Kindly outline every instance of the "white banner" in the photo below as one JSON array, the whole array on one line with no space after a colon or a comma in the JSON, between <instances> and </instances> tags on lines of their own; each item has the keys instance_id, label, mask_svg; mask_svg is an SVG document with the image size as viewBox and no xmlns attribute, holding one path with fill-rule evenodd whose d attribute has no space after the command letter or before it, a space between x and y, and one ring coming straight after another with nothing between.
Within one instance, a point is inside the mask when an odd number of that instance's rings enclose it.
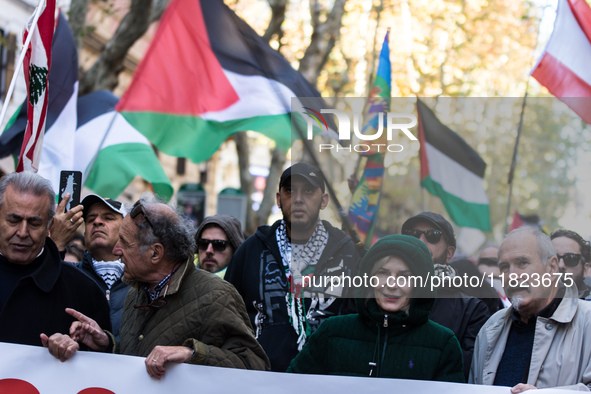
<instances>
[{"instance_id":1,"label":"white banner","mask_svg":"<svg viewBox=\"0 0 591 394\"><path fill-rule=\"evenodd\" d=\"M500 387L410 380L309 375L254 371L183 364L171 364L162 380L150 378L145 369L144 358L91 352L79 352L70 360L63 363L49 354L47 349L40 347L0 343L0 394L120 394L221 393L261 394L296 393L316 394L337 393L404 393L421 394L425 393L450 394L509 394L509 387ZM539 393L550 394L566 393L570 391L547 389Z\"/></svg>"}]
</instances>

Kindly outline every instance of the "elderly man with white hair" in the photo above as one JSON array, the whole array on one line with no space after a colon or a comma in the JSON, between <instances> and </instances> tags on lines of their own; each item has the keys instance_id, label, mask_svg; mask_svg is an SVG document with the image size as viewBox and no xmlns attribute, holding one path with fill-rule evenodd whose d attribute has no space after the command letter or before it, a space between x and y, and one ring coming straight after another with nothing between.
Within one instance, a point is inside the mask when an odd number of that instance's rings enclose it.
<instances>
[{"instance_id":1,"label":"elderly man with white hair","mask_svg":"<svg viewBox=\"0 0 591 394\"><path fill-rule=\"evenodd\" d=\"M557 257L550 238L534 227L523 227L509 233L501 245L499 252L499 268L504 280L506 292L512 303L511 307L495 313L482 328L476 340L470 374L469 383L489 385L511 386L511 392L516 393L538 388L558 388L580 391L591 391L591 338L588 334L591 330L591 303L579 300L576 287L571 277L560 276Z\"/></svg>"}]
</instances>

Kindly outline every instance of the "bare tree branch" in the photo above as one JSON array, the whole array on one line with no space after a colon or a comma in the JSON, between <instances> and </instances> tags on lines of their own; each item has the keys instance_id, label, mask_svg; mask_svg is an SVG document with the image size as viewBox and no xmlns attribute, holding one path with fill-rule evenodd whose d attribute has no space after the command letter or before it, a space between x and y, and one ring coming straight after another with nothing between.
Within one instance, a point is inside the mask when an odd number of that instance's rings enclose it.
<instances>
[{"instance_id":1,"label":"bare tree branch","mask_svg":"<svg viewBox=\"0 0 591 394\"><path fill-rule=\"evenodd\" d=\"M146 31L150 24L150 19L152 8L152 0L132 0L129 11L125 16L110 41L106 44L104 49L94 64L85 74L80 82L80 95L86 94L100 89L113 90L118 84L118 75L123 69L123 61L130 48Z\"/></svg>"},{"instance_id":2,"label":"bare tree branch","mask_svg":"<svg viewBox=\"0 0 591 394\"><path fill-rule=\"evenodd\" d=\"M152 23L159 20L160 19L170 0L153 0L152 11L150 15L150 23Z\"/></svg>"},{"instance_id":3,"label":"bare tree branch","mask_svg":"<svg viewBox=\"0 0 591 394\"><path fill-rule=\"evenodd\" d=\"M346 0L335 0L332 10L328 13L324 22L320 22L320 6L318 0L310 0L310 8L313 27L314 28L310 44L306 50L303 57L300 62L299 71L309 82L315 85L318 77L327 60L330 53L333 48L336 41L340 35L340 29L344 13Z\"/></svg>"},{"instance_id":4,"label":"bare tree branch","mask_svg":"<svg viewBox=\"0 0 591 394\"><path fill-rule=\"evenodd\" d=\"M286 8L287 4L287 0L268 0L269 5L272 11L272 15L271 20L263 36L263 40L270 41L273 36L277 34L277 39L280 44L283 35L283 31L281 27L285 19Z\"/></svg>"},{"instance_id":5,"label":"bare tree branch","mask_svg":"<svg viewBox=\"0 0 591 394\"><path fill-rule=\"evenodd\" d=\"M71 3L68 18L68 22L72 31L75 40L78 53L80 53L81 47L82 39L86 32L86 17L88 10L89 0L72 0Z\"/></svg>"}]
</instances>

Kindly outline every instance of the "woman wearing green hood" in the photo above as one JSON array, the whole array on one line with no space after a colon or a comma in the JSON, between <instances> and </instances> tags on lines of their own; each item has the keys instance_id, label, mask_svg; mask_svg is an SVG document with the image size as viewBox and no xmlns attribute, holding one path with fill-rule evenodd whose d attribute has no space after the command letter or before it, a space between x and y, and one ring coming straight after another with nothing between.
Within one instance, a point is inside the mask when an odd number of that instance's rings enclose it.
<instances>
[{"instance_id":1,"label":"woman wearing green hood","mask_svg":"<svg viewBox=\"0 0 591 394\"><path fill-rule=\"evenodd\" d=\"M344 375L459 382L464 382L462 355L459 343L451 330L429 320L429 316L436 294L425 281L434 274L432 257L427 247L418 238L402 235L391 235L380 239L367 253L360 263L360 275L373 276L372 286L356 289L356 303L358 314L333 317L326 320L310 338L308 343L291 363L288 372L315 374Z\"/></svg>"}]
</instances>

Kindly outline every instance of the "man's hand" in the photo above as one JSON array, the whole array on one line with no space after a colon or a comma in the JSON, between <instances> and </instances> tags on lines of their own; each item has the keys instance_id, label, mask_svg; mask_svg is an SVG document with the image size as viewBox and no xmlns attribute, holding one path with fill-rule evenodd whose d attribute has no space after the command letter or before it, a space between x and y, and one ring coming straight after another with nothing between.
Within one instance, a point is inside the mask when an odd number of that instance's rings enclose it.
<instances>
[{"instance_id":1,"label":"man's hand","mask_svg":"<svg viewBox=\"0 0 591 394\"><path fill-rule=\"evenodd\" d=\"M96 351L105 351L109 344L109 339L107 335L94 320L75 310L70 308L66 308L66 312L78 320L78 321L73 322L70 328L70 336L73 340L83 344Z\"/></svg>"},{"instance_id":2,"label":"man's hand","mask_svg":"<svg viewBox=\"0 0 591 394\"><path fill-rule=\"evenodd\" d=\"M156 346L148 356L145 361L148 374L152 377L155 377L160 380L165 373L165 362L171 362L184 363L192 356L193 350L184 346Z\"/></svg>"},{"instance_id":3,"label":"man's hand","mask_svg":"<svg viewBox=\"0 0 591 394\"><path fill-rule=\"evenodd\" d=\"M47 335L42 333L40 335L43 346L47 348L52 355L58 359L63 362L71 358L79 348L79 344L68 336L61 334L57 333L52 335L51 337L47 337Z\"/></svg>"},{"instance_id":4,"label":"man's hand","mask_svg":"<svg viewBox=\"0 0 591 394\"><path fill-rule=\"evenodd\" d=\"M511 388L511 393L520 393L525 391L527 390L536 389L538 388L532 385L521 383L520 383L515 386Z\"/></svg>"},{"instance_id":5,"label":"man's hand","mask_svg":"<svg viewBox=\"0 0 591 394\"><path fill-rule=\"evenodd\" d=\"M56 213L50 226L50 236L58 247L58 250L63 251L72 239L77 229L84 221L82 217L83 211L83 205L79 205L71 209L67 213L65 210L66 205L70 197L70 193L65 193L56 210Z\"/></svg>"}]
</instances>

